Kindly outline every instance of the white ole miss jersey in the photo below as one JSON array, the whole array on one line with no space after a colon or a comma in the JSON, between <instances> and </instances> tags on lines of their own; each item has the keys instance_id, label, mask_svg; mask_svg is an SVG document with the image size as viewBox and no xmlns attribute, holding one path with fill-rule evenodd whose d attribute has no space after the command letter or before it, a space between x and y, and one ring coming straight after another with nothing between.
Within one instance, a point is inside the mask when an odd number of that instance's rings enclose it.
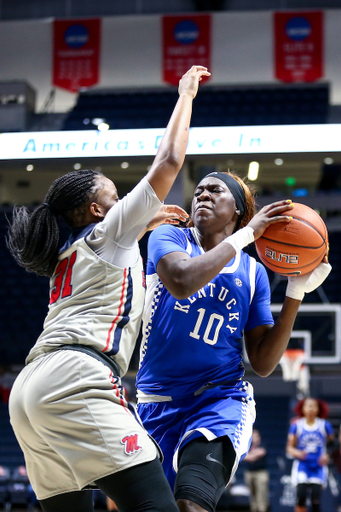
<instances>
[{"instance_id":1,"label":"white ole miss jersey","mask_svg":"<svg viewBox=\"0 0 341 512\"><path fill-rule=\"evenodd\" d=\"M145 293L143 267L137 241L137 237L159 208L161 204L148 181L144 179L124 198L111 208L102 222L75 230L59 255L59 261L50 282L50 304L43 331L28 356L27 362L44 353L54 350L63 344L77 344L88 345L111 356L120 367L121 376L126 373L136 341L140 326Z\"/></svg>"},{"instance_id":2,"label":"white ole miss jersey","mask_svg":"<svg viewBox=\"0 0 341 512\"><path fill-rule=\"evenodd\" d=\"M148 241L147 286L145 308L143 318L143 337L140 354L140 368L137 376L138 398L146 402L148 395L156 395L155 402L161 396L181 397L192 394L207 383L230 381L241 379L244 373L242 358L242 342L243 332L265 324L274 324L270 308L270 288L265 268L241 250L207 285L186 299L177 300L165 288L156 271L159 260L165 255L172 252L184 252L193 257L200 256L203 252L194 227L181 229L173 226L165 225L155 229Z\"/></svg>"}]
</instances>

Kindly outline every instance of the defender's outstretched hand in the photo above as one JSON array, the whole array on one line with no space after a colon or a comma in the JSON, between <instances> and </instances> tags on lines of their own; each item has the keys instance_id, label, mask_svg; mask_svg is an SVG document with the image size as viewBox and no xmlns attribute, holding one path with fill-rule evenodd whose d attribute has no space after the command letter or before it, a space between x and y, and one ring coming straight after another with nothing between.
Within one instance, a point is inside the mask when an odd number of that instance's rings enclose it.
<instances>
[{"instance_id":1,"label":"defender's outstretched hand","mask_svg":"<svg viewBox=\"0 0 341 512\"><path fill-rule=\"evenodd\" d=\"M168 224L177 225L181 222L185 222L187 220L188 216L187 212L178 205L162 205L152 219L138 237L139 241L147 231L151 231L155 229L162 224Z\"/></svg>"},{"instance_id":2,"label":"defender's outstretched hand","mask_svg":"<svg viewBox=\"0 0 341 512\"><path fill-rule=\"evenodd\" d=\"M199 66L192 66L183 76L180 80L178 89L179 95L187 93L193 98L196 96L198 89L199 83L202 79L202 76L210 76L211 74L206 67L197 65Z\"/></svg>"},{"instance_id":3,"label":"defender's outstretched hand","mask_svg":"<svg viewBox=\"0 0 341 512\"><path fill-rule=\"evenodd\" d=\"M167 224L177 225L181 222L185 222L189 216L186 211L179 206L175 205L162 205L151 221L149 223L147 227L150 232L162 224L166 223Z\"/></svg>"}]
</instances>

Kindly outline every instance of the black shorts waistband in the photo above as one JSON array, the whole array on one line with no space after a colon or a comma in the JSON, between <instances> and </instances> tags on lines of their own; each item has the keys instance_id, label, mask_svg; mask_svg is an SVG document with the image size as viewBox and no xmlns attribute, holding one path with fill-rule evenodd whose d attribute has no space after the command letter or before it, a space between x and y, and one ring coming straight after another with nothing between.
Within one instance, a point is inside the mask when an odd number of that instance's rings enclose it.
<instances>
[{"instance_id":1,"label":"black shorts waistband","mask_svg":"<svg viewBox=\"0 0 341 512\"><path fill-rule=\"evenodd\" d=\"M61 345L57 350L71 350L81 352L86 354L92 357L101 362L105 365L112 371L115 376L120 377L120 371L118 366L116 362L104 353L99 351L92 347L84 345L76 344L71 344L67 345Z\"/></svg>"}]
</instances>

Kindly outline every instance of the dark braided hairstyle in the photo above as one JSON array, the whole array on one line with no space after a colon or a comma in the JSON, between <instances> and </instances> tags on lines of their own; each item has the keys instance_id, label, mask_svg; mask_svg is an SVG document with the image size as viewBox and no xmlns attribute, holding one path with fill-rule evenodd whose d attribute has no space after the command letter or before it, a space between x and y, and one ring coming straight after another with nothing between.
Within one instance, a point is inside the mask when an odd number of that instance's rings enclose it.
<instances>
[{"instance_id":1,"label":"dark braided hairstyle","mask_svg":"<svg viewBox=\"0 0 341 512\"><path fill-rule=\"evenodd\" d=\"M51 277L58 260L60 233L57 216L61 216L71 229L77 226L81 226L85 218L89 200L95 200L95 196L101 185L97 180L102 174L92 170L82 170L71 172L55 180L45 196L44 203L31 212L25 207L14 207L12 221L9 227L6 240L7 246L17 263L28 271L44 276Z\"/></svg>"}]
</instances>

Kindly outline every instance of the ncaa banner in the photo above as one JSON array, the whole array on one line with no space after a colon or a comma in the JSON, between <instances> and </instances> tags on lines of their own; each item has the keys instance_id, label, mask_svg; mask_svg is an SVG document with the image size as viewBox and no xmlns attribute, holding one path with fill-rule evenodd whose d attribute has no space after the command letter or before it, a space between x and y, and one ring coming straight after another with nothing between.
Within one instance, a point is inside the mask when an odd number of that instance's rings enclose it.
<instances>
[{"instance_id":1,"label":"ncaa banner","mask_svg":"<svg viewBox=\"0 0 341 512\"><path fill-rule=\"evenodd\" d=\"M162 21L163 25L163 81L167 82L173 85L178 85L179 80L186 71L193 65L200 65L205 66L210 70L211 46L211 17L208 13L203 15L197 14L190 15L164 16ZM203 77L203 82L207 80L210 77Z\"/></svg>"},{"instance_id":2,"label":"ncaa banner","mask_svg":"<svg viewBox=\"0 0 341 512\"><path fill-rule=\"evenodd\" d=\"M98 84L99 78L100 42L101 21L98 17L94 19L66 20L54 20L53 29L53 85L66 89L72 92L76 92L81 88L85 88Z\"/></svg>"},{"instance_id":3,"label":"ncaa banner","mask_svg":"<svg viewBox=\"0 0 341 512\"><path fill-rule=\"evenodd\" d=\"M274 13L275 68L275 77L285 82L312 82L319 79L323 76L323 45L324 41L323 32L323 11L314 11L312 12L278 12Z\"/></svg>"}]
</instances>

